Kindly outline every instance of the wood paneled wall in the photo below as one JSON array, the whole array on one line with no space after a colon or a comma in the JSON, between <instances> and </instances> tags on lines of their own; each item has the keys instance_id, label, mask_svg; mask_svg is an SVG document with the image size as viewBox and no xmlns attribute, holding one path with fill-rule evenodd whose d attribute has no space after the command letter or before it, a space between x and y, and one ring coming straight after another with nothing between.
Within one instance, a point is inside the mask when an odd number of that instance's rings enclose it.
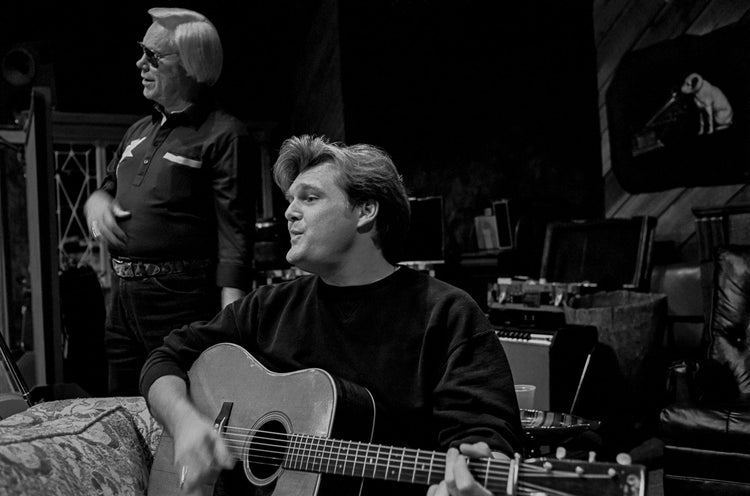
<instances>
[{"instance_id":1,"label":"wood paneled wall","mask_svg":"<svg viewBox=\"0 0 750 496\"><path fill-rule=\"evenodd\" d=\"M602 160L605 189L605 212L607 217L629 217L637 215L650 215L658 218L656 241L673 243L679 261L697 261L697 246L692 208L702 206L718 206L726 204L750 203L750 188L745 184L735 184L716 187L694 188L678 188L660 192L640 194L630 194L622 189L611 169L607 115L605 99L607 90L621 58L629 51L640 49L685 34L702 35L750 16L750 3L746 0L594 0L593 11L594 33L597 52L597 72L599 99Z\"/></svg>"}]
</instances>

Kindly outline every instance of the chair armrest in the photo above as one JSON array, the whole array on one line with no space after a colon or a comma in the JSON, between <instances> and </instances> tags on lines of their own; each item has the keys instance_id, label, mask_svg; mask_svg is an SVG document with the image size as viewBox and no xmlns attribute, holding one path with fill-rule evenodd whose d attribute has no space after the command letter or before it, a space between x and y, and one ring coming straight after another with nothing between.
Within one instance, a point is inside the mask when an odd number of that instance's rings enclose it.
<instances>
[{"instance_id":1,"label":"chair armrest","mask_svg":"<svg viewBox=\"0 0 750 496\"><path fill-rule=\"evenodd\" d=\"M711 359L705 359L700 361L684 360L674 361L667 367L666 382L666 404L711 403L710 404L737 400L739 391L731 371L726 367Z\"/></svg>"},{"instance_id":2,"label":"chair armrest","mask_svg":"<svg viewBox=\"0 0 750 496\"><path fill-rule=\"evenodd\" d=\"M699 402L704 403L719 403L735 401L739 396L739 392L736 379L732 370L726 365L709 358L701 361L697 364L697 368L694 379L696 397Z\"/></svg>"}]
</instances>

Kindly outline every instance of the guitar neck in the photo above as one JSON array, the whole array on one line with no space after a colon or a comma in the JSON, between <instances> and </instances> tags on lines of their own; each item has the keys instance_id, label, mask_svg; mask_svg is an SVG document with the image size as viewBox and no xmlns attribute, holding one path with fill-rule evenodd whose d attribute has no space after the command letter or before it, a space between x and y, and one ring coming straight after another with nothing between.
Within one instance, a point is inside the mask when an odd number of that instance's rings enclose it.
<instances>
[{"instance_id":1,"label":"guitar neck","mask_svg":"<svg viewBox=\"0 0 750 496\"><path fill-rule=\"evenodd\" d=\"M367 479L375 479L424 485L438 484L445 477L446 454L435 451L405 448L326 438L302 434L282 434L265 432L258 436L263 438L251 449L235 445L236 456L254 466L280 466L287 470L312 473L337 475ZM494 494L503 494L516 488L528 492L565 495L632 496L644 496L645 490L643 466L625 466L602 463L541 458L519 462L486 458L466 459L467 466L476 480Z\"/></svg>"},{"instance_id":2,"label":"guitar neck","mask_svg":"<svg viewBox=\"0 0 750 496\"><path fill-rule=\"evenodd\" d=\"M444 453L430 451L331 439L305 435L293 434L289 439L282 465L286 469L309 472L385 480L425 485L437 484L444 478L446 457ZM505 461L486 459L470 459L467 463L475 478L491 491L504 490L506 485L509 463Z\"/></svg>"}]
</instances>

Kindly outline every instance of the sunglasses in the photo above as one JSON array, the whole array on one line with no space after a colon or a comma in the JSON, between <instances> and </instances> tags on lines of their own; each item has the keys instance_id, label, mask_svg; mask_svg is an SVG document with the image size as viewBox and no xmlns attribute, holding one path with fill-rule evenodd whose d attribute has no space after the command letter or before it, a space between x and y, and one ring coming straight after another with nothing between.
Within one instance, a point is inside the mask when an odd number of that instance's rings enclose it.
<instances>
[{"instance_id":1,"label":"sunglasses","mask_svg":"<svg viewBox=\"0 0 750 496\"><path fill-rule=\"evenodd\" d=\"M155 68L158 68L160 60L165 57L171 55L178 54L176 52L161 54L147 47L141 42L137 42L141 48L146 59L149 64Z\"/></svg>"}]
</instances>

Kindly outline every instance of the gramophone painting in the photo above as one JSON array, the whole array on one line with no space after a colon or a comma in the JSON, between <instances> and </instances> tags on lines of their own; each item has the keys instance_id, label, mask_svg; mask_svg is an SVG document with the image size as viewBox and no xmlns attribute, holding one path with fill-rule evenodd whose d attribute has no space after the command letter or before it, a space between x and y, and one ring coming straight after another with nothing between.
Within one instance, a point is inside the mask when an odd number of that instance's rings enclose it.
<instances>
[{"instance_id":1,"label":"gramophone painting","mask_svg":"<svg viewBox=\"0 0 750 496\"><path fill-rule=\"evenodd\" d=\"M607 103L612 169L622 187L630 193L661 191L674 188L744 183L750 179L750 132L748 128L750 105L750 26L737 23L701 36L687 35L627 54L623 57L606 95Z\"/></svg>"},{"instance_id":2,"label":"gramophone painting","mask_svg":"<svg viewBox=\"0 0 750 496\"><path fill-rule=\"evenodd\" d=\"M694 133L698 135L709 134L727 129L733 124L733 111L731 103L720 88L713 85L698 73L691 73L686 77L678 90L672 90L668 101L657 110L646 123L641 130L636 132L633 139L632 148L633 155L638 155L665 146L665 141L670 132L679 130L689 136ZM687 128L679 128L682 123Z\"/></svg>"}]
</instances>

